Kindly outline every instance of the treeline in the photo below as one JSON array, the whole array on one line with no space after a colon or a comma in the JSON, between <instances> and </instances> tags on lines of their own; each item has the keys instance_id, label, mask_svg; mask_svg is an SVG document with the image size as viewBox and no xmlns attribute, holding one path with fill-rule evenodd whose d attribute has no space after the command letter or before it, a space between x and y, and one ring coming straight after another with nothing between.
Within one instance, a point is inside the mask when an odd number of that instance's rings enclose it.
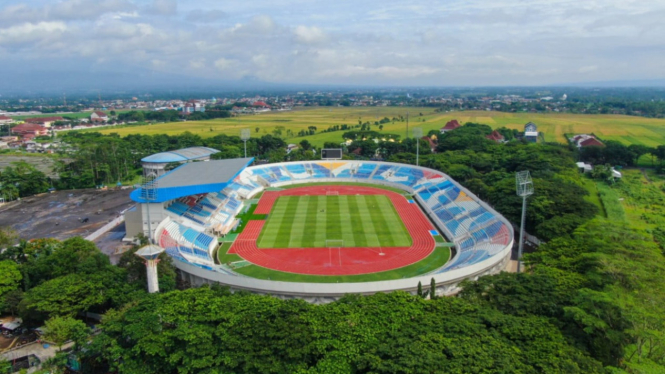
<instances>
[{"instance_id":1,"label":"treeline","mask_svg":"<svg viewBox=\"0 0 665 374\"><path fill-rule=\"evenodd\" d=\"M205 120L219 118L226 118L231 117L230 111L222 109L218 107L210 107L204 112L195 112L188 114L175 110L145 111L132 111L120 113L116 116L119 122L144 122L148 121L159 122L173 122L183 120L188 120L192 121Z\"/></svg>"},{"instance_id":2,"label":"treeline","mask_svg":"<svg viewBox=\"0 0 665 374\"><path fill-rule=\"evenodd\" d=\"M579 150L579 156L580 160L595 165L602 165L606 164L614 166L637 166L640 158L645 155L651 155L651 166L657 166L659 170L663 168L663 162L665 162L665 145L654 147L650 147L640 144L632 144L627 146L617 141L610 140L603 142L605 146L601 147L594 146L584 147Z\"/></svg>"},{"instance_id":3,"label":"treeline","mask_svg":"<svg viewBox=\"0 0 665 374\"><path fill-rule=\"evenodd\" d=\"M22 161L13 162L4 169L0 171L0 196L6 201L14 200L20 197L25 197L45 192L50 188L51 180L45 174L29 163Z\"/></svg>"},{"instance_id":4,"label":"treeline","mask_svg":"<svg viewBox=\"0 0 665 374\"><path fill-rule=\"evenodd\" d=\"M147 135L133 134L121 137L116 134L104 135L93 132L68 132L62 135L62 140L68 145L63 152L68 162L63 161L57 162L57 171L60 177L56 184L57 189L89 188L102 184L114 184L119 181L132 181L142 174L140 159L155 153L196 146L203 146L219 149L220 153L213 155L214 159L244 157L243 141L237 136L218 135L207 139L188 132L173 136L161 134L157 135ZM286 157L286 143L281 139L268 134L258 138L251 138L247 143L247 154L251 157L268 160L272 162L283 161Z\"/></svg>"}]
</instances>

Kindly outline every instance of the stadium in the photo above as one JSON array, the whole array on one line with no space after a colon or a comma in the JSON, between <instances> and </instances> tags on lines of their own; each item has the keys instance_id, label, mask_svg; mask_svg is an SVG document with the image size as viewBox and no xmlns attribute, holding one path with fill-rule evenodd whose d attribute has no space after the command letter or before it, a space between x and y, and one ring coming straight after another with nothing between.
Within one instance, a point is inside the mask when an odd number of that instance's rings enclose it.
<instances>
[{"instance_id":1,"label":"stadium","mask_svg":"<svg viewBox=\"0 0 665 374\"><path fill-rule=\"evenodd\" d=\"M202 162L187 162L172 170L146 179L150 181L130 195L138 205L124 215L129 238L142 233L148 235L170 256L183 277L194 286L219 283L237 290L244 290L287 298L301 298L313 302L328 302L349 293L368 294L398 290L415 293L419 282L427 286L434 277L437 296L457 293L461 281L499 272L507 266L513 244L513 228L509 222L485 203L444 173L427 168L389 162L328 160L278 163L252 166L253 158L214 160L206 158L216 150L194 147L179 155L176 162L183 162L182 154ZM166 165L172 155L157 154L146 160Z\"/></svg>"}]
</instances>

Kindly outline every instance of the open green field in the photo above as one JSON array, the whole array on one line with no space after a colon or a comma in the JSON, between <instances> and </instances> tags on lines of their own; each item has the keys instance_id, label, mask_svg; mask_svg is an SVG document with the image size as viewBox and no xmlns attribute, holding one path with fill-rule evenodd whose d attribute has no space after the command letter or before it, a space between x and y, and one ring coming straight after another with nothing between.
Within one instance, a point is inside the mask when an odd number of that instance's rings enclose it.
<instances>
[{"instance_id":1,"label":"open green field","mask_svg":"<svg viewBox=\"0 0 665 374\"><path fill-rule=\"evenodd\" d=\"M259 248L317 248L329 246L326 242L331 240L340 241L339 247L396 247L411 246L412 240L391 202L385 195L353 195L331 196L320 196L282 196L278 198L259 237L257 244Z\"/></svg>"},{"instance_id":2,"label":"open green field","mask_svg":"<svg viewBox=\"0 0 665 374\"><path fill-rule=\"evenodd\" d=\"M617 140L627 144L643 144L650 146L665 144L665 120L621 115L606 115L511 113L488 111L467 111L439 113L432 108L404 107L354 107L350 108L319 108L241 116L233 118L203 121L181 122L102 129L102 133L117 133L123 136L130 134L166 134L173 135L188 131L203 137L210 137L220 134L239 135L241 128L250 128L253 136L271 134L277 127L283 127L282 135L288 143L296 143L306 138L314 145L321 146L325 141L342 142L342 131L320 133L331 125L356 125L358 121L374 123L385 117L392 118L405 117L408 110L410 117L410 128L421 127L425 133L433 129L440 129L449 120L456 119L462 123L469 122L483 123L495 128L504 126L509 128L522 129L525 123L531 121L537 124L539 131L543 132L547 141L566 142L564 134L571 133L593 133L605 140ZM383 132L406 136L406 121L397 121L384 124ZM317 126L317 134L304 137L286 137L287 128L295 134L309 126ZM371 128L378 130L378 125Z\"/></svg>"}]
</instances>

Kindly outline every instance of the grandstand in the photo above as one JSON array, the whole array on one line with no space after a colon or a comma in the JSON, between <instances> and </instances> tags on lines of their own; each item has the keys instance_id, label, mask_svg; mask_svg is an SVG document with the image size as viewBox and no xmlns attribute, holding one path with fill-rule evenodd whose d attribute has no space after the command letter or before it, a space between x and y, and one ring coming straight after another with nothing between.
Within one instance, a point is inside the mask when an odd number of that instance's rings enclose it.
<instances>
[{"instance_id":1,"label":"grandstand","mask_svg":"<svg viewBox=\"0 0 665 374\"><path fill-rule=\"evenodd\" d=\"M153 210L156 217L151 234L155 241L173 257L177 266L191 277L193 283L220 282L239 288L284 295L295 294L300 296L313 294L340 295L349 291L330 284L324 285L331 290L325 292L321 289L308 291L309 286L290 287L272 282L242 277L222 265L215 265L213 254L220 238L229 233L239 223L235 216L244 210L244 202L267 188L310 182L357 182L377 184L398 188L412 195L436 227L454 246L455 254L445 265L428 274L423 275L424 284L433 276L441 286L441 293L453 293L460 280L502 270L508 259L513 241L513 228L505 219L467 190L445 174L431 169L401 164L371 161L297 162L272 164L248 167L253 159L236 159L185 164L157 180L157 200L150 204L151 217ZM399 281L370 282L355 288L360 292L373 292L391 289L411 289L390 283ZM132 193L133 200L148 205L140 198L141 190ZM146 216L140 229L147 234ZM414 278L409 284L414 287L419 280Z\"/></svg>"}]
</instances>

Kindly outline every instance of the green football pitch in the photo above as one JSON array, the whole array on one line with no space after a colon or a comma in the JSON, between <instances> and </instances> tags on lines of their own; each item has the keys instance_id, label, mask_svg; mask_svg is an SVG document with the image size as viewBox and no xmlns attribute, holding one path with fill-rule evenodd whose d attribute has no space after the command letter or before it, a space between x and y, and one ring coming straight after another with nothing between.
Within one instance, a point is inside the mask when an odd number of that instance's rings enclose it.
<instances>
[{"instance_id":1,"label":"green football pitch","mask_svg":"<svg viewBox=\"0 0 665 374\"><path fill-rule=\"evenodd\" d=\"M282 196L277 199L257 242L258 248L311 248L332 246L347 247L406 247L412 244L411 238L390 200L384 195L341 195L337 196L320 195L316 196Z\"/></svg>"}]
</instances>

